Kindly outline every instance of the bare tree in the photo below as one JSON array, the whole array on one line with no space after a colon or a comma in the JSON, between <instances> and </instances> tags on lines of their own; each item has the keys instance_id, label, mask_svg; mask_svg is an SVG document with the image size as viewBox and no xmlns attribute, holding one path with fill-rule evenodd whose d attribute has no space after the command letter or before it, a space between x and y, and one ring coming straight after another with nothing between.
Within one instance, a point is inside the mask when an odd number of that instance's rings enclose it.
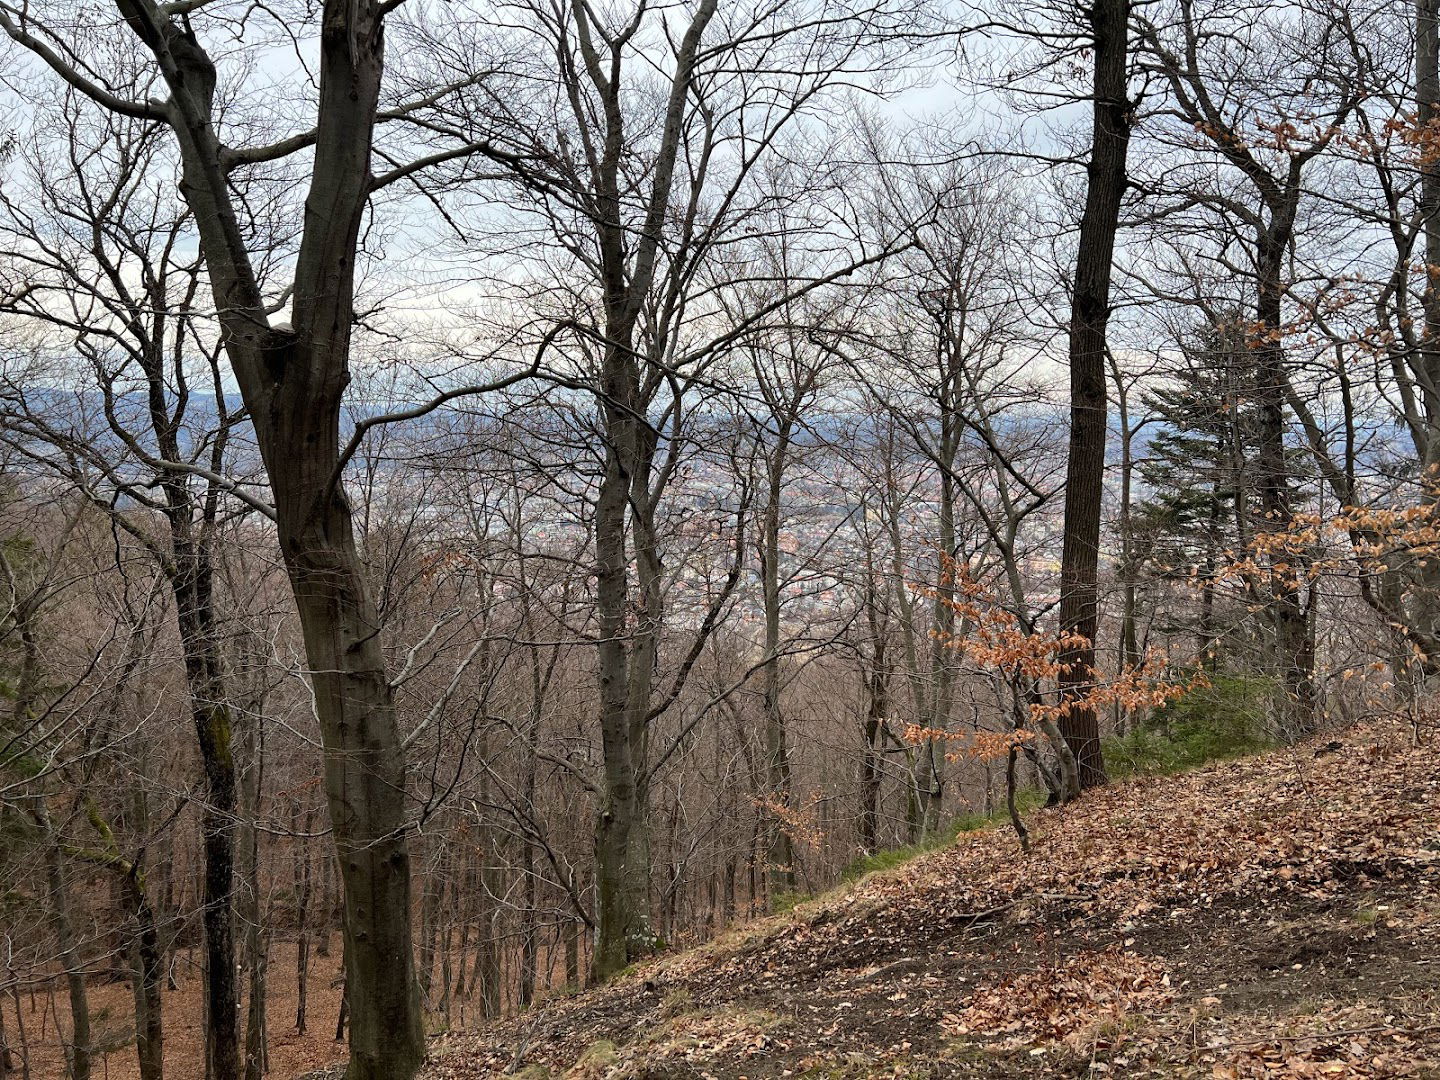
<instances>
[{"instance_id":1,"label":"bare tree","mask_svg":"<svg viewBox=\"0 0 1440 1080\"><path fill-rule=\"evenodd\" d=\"M701 0L678 31L643 7L612 26L587 4L525 5L522 26L546 64L540 85L520 85L512 99L488 99L468 117L475 135L514 176L510 188L526 194L530 215L569 261L583 301L567 297L558 318L579 318L594 356L584 357L577 379L596 396L600 476L594 496L596 644L604 766L596 829L597 977L608 976L654 946L649 920L650 866L646 820L648 776L669 751L648 745L652 726L678 699L739 579L738 561L716 593L666 686L657 683L667 578L660 528L665 493L689 447L687 428L710 366L741 333L779 310L784 298L844 276L885 253L821 242L831 254L818 278L795 283L738 326L726 326L704 296L734 271L723 256L746 225L768 213L772 193L756 180L796 118L848 79L872 77L893 57L914 17L900 6L879 6L864 24L826 3L731 11ZM640 84L658 84L657 94L638 96L630 91ZM843 230L847 223L837 214L826 227Z\"/></svg>"},{"instance_id":2,"label":"bare tree","mask_svg":"<svg viewBox=\"0 0 1440 1080\"><path fill-rule=\"evenodd\" d=\"M301 622L327 758L327 789L346 898L346 955L352 1079L409 1076L424 1055L423 1030L410 941L410 873L407 844L405 761L380 640L378 617L360 565L351 511L342 486L341 407L349 377L357 250L371 195L381 185L413 174L411 165L377 177L370 166L384 70L383 27L391 5L328 3L318 15L319 59L314 126L270 144L232 145L247 135L224 122L219 68L203 38L206 26L224 27L224 9L210 5L159 6L147 0L117 0L118 22L141 48L114 72L94 72L82 58L86 47L41 11L3 7L0 27L100 110L170 127L180 152L180 189L199 235L223 345L253 426L275 499L275 519ZM308 191L291 282L269 292L262 271L270 253L255 250L251 206L238 198L232 179L239 171L308 151ZM270 316L289 301L290 322L272 326Z\"/></svg>"},{"instance_id":3,"label":"bare tree","mask_svg":"<svg viewBox=\"0 0 1440 1080\"><path fill-rule=\"evenodd\" d=\"M213 347L207 349L193 313L199 282L197 260L176 255L189 221L181 209L147 191L160 151L156 126L125 116L104 116L94 144L87 143L72 100L59 127L67 147L65 160L78 163L69 185L42 164L51 147L35 147L30 158L35 201L0 198L11 263L26 275L0 295L0 309L67 339L92 370L89 392L99 403L101 430L86 430L83 402L50 390L35 391L46 375L33 365L4 373L0 399L5 437L20 453L68 483L143 545L169 583L205 780L204 805L207 1069L217 1079L238 1074L239 1047L233 905L237 772L232 740L235 725L226 684L215 595L215 527L225 508L231 432L239 420L229 414ZM154 513L165 525L157 537L134 507Z\"/></svg>"},{"instance_id":4,"label":"bare tree","mask_svg":"<svg viewBox=\"0 0 1440 1080\"><path fill-rule=\"evenodd\" d=\"M1107 781L1099 738L1099 721L1092 707L1082 703L1086 688L1094 682L1099 621L1098 569L1108 421L1106 339L1116 232L1127 183L1126 158L1135 106L1129 96L1130 40L1130 0L1097 0L1085 9L1093 58L1092 123L1085 202L1078 239L1069 336L1071 414L1059 617L1061 632L1074 634L1085 642L1068 648L1061 658L1065 668L1061 683L1071 696L1072 707L1059 723L1078 764L1078 789L1067 790L1067 797Z\"/></svg>"}]
</instances>

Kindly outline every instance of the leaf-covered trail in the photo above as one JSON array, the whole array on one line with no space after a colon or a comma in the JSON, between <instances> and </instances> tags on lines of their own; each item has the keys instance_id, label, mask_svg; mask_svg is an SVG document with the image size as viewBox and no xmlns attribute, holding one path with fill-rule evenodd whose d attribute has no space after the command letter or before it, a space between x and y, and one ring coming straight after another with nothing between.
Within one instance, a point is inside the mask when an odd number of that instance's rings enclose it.
<instances>
[{"instance_id":1,"label":"leaf-covered trail","mask_svg":"<svg viewBox=\"0 0 1440 1080\"><path fill-rule=\"evenodd\" d=\"M1345 732L1335 742L1289 749L1180 776L1133 781L1088 795L1073 807L1032 815L1033 852L1023 857L1006 827L963 835L954 847L735 931L710 946L661 959L613 985L553 1003L483 1032L435 1041L425 1080L519 1075L530 1077L1201 1076L1440 1076L1440 784L1434 734L1417 746L1408 727L1379 725Z\"/></svg>"}]
</instances>

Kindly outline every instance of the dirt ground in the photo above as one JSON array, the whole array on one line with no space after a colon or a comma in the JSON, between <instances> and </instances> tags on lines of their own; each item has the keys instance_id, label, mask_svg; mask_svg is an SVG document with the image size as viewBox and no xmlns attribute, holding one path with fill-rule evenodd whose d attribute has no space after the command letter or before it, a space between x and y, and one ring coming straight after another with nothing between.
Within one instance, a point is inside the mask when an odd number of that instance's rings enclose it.
<instances>
[{"instance_id":1,"label":"dirt ground","mask_svg":"<svg viewBox=\"0 0 1440 1080\"><path fill-rule=\"evenodd\" d=\"M332 984L341 964L337 946L328 958L313 955L307 985L307 1034L300 1035L294 1029L297 1000L295 945L277 942L270 951L270 976L266 1002L270 1035L270 1076L289 1077L344 1059L344 1046L332 1041L340 1002L340 989ZM92 984L89 995L96 1042L105 1049L94 1064L95 1080L138 1080L133 1033L133 1000L129 983ZM167 1079L196 1080L204 1077L201 984L198 978L182 978L180 988L164 993L165 1063ZM60 1080L65 1074L63 1048L57 1034L56 1015L67 1032L70 1026L66 996L58 986L53 993L21 994L20 998L29 1049L30 1070L33 1080ZM13 1041L17 1034L13 1001L6 1000L6 1028Z\"/></svg>"},{"instance_id":2,"label":"dirt ground","mask_svg":"<svg viewBox=\"0 0 1440 1080\"><path fill-rule=\"evenodd\" d=\"M1090 794L1072 807L1034 815L1034 851L1022 857L1012 834L1000 829L962 837L955 847L735 932L714 945L658 960L616 983L467 1036L452 1035L433 1044L427 1080L477 1080L482 1077L753 1080L760 1077L1136 1077L1440 1077L1440 782L1430 743L1415 744L1408 730L1383 726L1343 734L1338 746L1315 744L1173 777L1137 781Z\"/></svg>"}]
</instances>

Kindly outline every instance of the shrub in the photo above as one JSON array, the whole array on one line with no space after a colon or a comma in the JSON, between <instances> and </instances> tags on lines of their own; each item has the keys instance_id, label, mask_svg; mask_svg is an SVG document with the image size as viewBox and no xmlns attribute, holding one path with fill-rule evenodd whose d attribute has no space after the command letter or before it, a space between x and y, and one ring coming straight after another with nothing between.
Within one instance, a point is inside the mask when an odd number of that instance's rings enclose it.
<instances>
[{"instance_id":1,"label":"shrub","mask_svg":"<svg viewBox=\"0 0 1440 1080\"><path fill-rule=\"evenodd\" d=\"M1183 771L1208 762L1254 753L1276 745L1271 722L1275 712L1276 695L1282 692L1275 678L1216 674L1208 687L1198 687L1152 712L1139 726L1123 736L1105 739L1103 749L1108 770L1115 776Z\"/></svg>"}]
</instances>

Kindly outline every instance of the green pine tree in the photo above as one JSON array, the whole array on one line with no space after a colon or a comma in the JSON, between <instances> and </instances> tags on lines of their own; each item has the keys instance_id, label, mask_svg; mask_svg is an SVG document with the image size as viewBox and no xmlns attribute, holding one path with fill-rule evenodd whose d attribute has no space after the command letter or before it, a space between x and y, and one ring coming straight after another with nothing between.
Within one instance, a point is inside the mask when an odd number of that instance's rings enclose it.
<instances>
[{"instance_id":1,"label":"green pine tree","mask_svg":"<svg viewBox=\"0 0 1440 1080\"><path fill-rule=\"evenodd\" d=\"M1145 555L1143 572L1157 582L1197 578L1202 593L1199 612L1174 611L1161 630L1195 633L1199 654L1208 667L1216 668L1226 639L1214 578L1227 553L1248 543L1250 522L1259 511L1258 499L1247 479L1247 465L1255 450L1256 411L1248 391L1252 367L1239 318L1205 325L1181 345L1180 361L1168 384L1145 395L1142 401L1161 423L1148 445L1138 471L1149 494L1135 505L1133 524Z\"/></svg>"}]
</instances>

